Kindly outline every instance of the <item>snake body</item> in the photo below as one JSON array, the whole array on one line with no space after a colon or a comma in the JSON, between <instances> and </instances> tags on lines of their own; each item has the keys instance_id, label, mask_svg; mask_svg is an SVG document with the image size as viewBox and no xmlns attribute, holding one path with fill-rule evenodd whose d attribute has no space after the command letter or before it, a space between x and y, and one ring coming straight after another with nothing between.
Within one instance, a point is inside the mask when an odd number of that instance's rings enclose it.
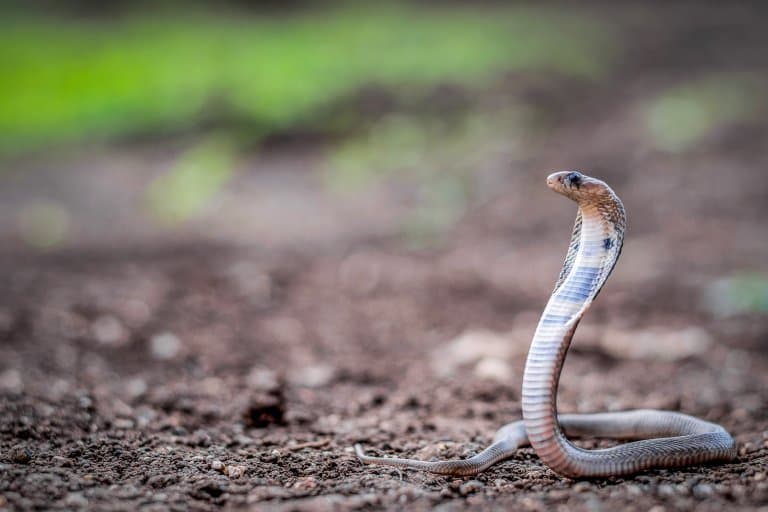
<instances>
[{"instance_id":1,"label":"snake body","mask_svg":"<svg viewBox=\"0 0 768 512\"><path fill-rule=\"evenodd\" d=\"M578 211L566 258L552 294L542 314L533 338L524 370L522 397L523 421L512 422L498 430L491 445L473 457L461 460L432 461L366 456L359 444L354 446L360 462L421 470L442 474L461 476L478 474L497 462L510 458L522 446L531 445L542 461L556 473L571 478L600 477L631 474L654 468L677 467L732 459L735 455L735 441L723 427L685 414L670 411L644 410L587 414L557 414L556 396L562 365L577 325L598 294L617 262L623 246L626 216L622 202L606 183L574 171L553 173L546 180L549 188L577 202ZM586 450L573 445L567 438L589 436L633 441L606 449Z\"/></svg>"}]
</instances>

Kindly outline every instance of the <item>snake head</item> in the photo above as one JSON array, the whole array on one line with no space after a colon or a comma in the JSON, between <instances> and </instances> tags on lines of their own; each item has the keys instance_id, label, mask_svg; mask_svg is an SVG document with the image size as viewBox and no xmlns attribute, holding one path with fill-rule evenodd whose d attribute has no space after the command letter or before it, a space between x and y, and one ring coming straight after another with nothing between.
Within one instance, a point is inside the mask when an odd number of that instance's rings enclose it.
<instances>
[{"instance_id":1,"label":"snake head","mask_svg":"<svg viewBox=\"0 0 768 512\"><path fill-rule=\"evenodd\" d=\"M588 176L574 170L557 172L552 174L547 178L547 185L553 190L577 202L591 199L608 192L609 189L605 183L597 179Z\"/></svg>"}]
</instances>

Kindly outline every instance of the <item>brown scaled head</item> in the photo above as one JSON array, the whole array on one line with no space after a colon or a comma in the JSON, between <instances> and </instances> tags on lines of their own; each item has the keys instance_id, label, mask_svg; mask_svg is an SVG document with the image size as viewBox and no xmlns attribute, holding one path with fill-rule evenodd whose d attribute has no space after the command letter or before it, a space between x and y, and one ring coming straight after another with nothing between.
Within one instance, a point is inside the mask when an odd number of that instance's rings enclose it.
<instances>
[{"instance_id":1,"label":"brown scaled head","mask_svg":"<svg viewBox=\"0 0 768 512\"><path fill-rule=\"evenodd\" d=\"M551 174L547 179L547 184L549 188L577 202L590 201L611 193L609 187L602 181L585 175L577 171L562 171Z\"/></svg>"}]
</instances>

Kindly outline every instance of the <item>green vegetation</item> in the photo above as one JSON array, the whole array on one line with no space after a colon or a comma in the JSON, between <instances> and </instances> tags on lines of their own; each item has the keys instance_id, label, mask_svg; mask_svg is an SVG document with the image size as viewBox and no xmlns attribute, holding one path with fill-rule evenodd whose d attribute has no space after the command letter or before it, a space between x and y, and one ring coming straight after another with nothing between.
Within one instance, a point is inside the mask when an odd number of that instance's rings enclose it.
<instances>
[{"instance_id":1,"label":"green vegetation","mask_svg":"<svg viewBox=\"0 0 768 512\"><path fill-rule=\"evenodd\" d=\"M208 206L218 192L228 183L234 172L233 168L235 152L235 147L231 139L219 136L204 141L186 152L178 158L173 167L155 179L150 185L147 191L148 210L156 219L165 224L173 224L187 219L195 215Z\"/></svg>"},{"instance_id":2,"label":"green vegetation","mask_svg":"<svg viewBox=\"0 0 768 512\"><path fill-rule=\"evenodd\" d=\"M716 129L724 124L754 119L760 110L756 108L763 100L763 88L757 78L749 75L731 74L711 77L674 87L664 92L651 103L646 112L646 125L654 143L658 148L672 152L683 151L693 146Z\"/></svg>"},{"instance_id":3,"label":"green vegetation","mask_svg":"<svg viewBox=\"0 0 768 512\"><path fill-rule=\"evenodd\" d=\"M52 144L113 139L130 135L183 132L206 124L246 127L250 138L297 126L337 126L341 122L327 108L332 104L365 84L379 84L402 93L448 81L467 87L480 86L508 70L545 70L588 79L599 76L608 66L613 46L603 26L586 18L539 9L496 7L466 9L396 6L363 9L350 7L282 16L232 16L203 13L141 15L116 21L45 20L4 16L0 25L0 153L36 150Z\"/></svg>"},{"instance_id":4,"label":"green vegetation","mask_svg":"<svg viewBox=\"0 0 768 512\"><path fill-rule=\"evenodd\" d=\"M493 187L484 186L482 169L491 155L506 154L519 158L525 158L529 149L522 141L530 136L531 126L536 124L536 110L522 105L510 104L493 112L472 111L458 118L446 119L393 114L385 117L367 130L342 142L330 152L324 175L326 188L334 194L355 194L363 190L395 183L400 187L406 185L411 194L408 201L411 207L402 229L406 244L414 248L432 244L465 213L467 207L474 201L485 199L494 192Z\"/></svg>"},{"instance_id":5,"label":"green vegetation","mask_svg":"<svg viewBox=\"0 0 768 512\"><path fill-rule=\"evenodd\" d=\"M708 309L717 315L726 316L743 313L768 313L768 276L756 273L743 272L730 277L717 280L708 289L705 298Z\"/></svg>"},{"instance_id":6,"label":"green vegetation","mask_svg":"<svg viewBox=\"0 0 768 512\"><path fill-rule=\"evenodd\" d=\"M55 202L38 200L27 204L18 214L18 231L23 241L30 246L42 250L53 248L65 240L69 232L70 224L70 215L63 206Z\"/></svg>"}]
</instances>

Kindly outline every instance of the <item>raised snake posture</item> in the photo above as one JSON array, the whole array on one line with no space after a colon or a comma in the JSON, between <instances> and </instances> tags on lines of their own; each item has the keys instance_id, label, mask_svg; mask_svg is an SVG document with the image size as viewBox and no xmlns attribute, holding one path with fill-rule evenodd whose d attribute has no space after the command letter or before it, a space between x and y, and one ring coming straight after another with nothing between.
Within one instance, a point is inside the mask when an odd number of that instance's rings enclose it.
<instances>
[{"instance_id":1,"label":"raised snake posture","mask_svg":"<svg viewBox=\"0 0 768 512\"><path fill-rule=\"evenodd\" d=\"M492 444L481 452L465 460L425 461L409 459L366 456L359 444L354 447L360 462L421 470L441 474L461 476L478 474L497 462L510 458L518 448L530 444L542 461L556 473L570 478L601 477L630 474L653 468L676 467L732 459L735 455L735 442L727 431L719 425L677 412L653 410L641 410L587 414L557 414L556 398L561 369L575 329L615 266L621 252L626 224L626 217L623 203L606 183L572 170L551 174L546 184L555 191L575 201L578 207L574 229L563 267L534 334L524 371L522 395L522 420L505 425L497 431ZM591 436L635 441L604 449L586 450L574 445L566 438Z\"/></svg>"}]
</instances>

